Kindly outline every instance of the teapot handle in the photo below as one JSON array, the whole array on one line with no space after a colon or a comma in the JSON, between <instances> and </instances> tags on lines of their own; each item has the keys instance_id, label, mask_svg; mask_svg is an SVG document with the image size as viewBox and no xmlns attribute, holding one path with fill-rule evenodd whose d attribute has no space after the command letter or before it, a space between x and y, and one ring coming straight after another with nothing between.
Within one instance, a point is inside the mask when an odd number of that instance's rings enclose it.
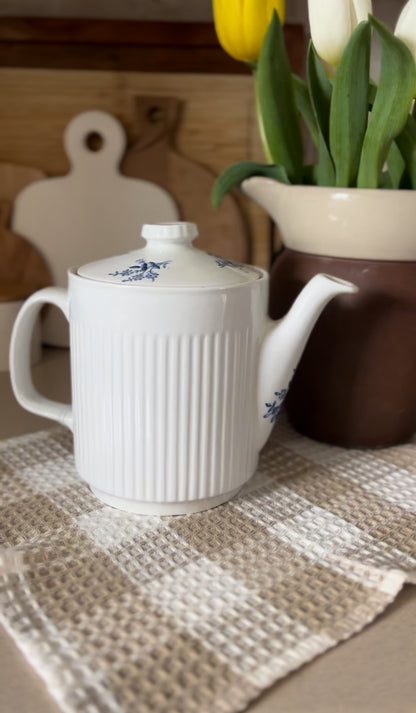
<instances>
[{"instance_id":1,"label":"teapot handle","mask_svg":"<svg viewBox=\"0 0 416 713\"><path fill-rule=\"evenodd\" d=\"M45 304L52 304L56 306L64 313L65 317L69 320L69 311L68 292L65 288L53 287L46 287L30 296L25 302L19 312L13 328L10 347L10 376L15 397L22 407L31 412L41 416L55 420L73 431L72 406L49 399L41 395L34 387L31 374L31 362L30 358L32 333L40 311Z\"/></svg>"}]
</instances>

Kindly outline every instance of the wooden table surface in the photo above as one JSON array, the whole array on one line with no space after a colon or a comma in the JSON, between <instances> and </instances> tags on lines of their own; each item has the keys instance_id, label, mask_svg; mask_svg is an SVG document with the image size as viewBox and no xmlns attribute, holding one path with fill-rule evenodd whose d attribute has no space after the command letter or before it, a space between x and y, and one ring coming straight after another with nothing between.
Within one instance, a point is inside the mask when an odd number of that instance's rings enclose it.
<instances>
[{"instance_id":1,"label":"wooden table surface","mask_svg":"<svg viewBox=\"0 0 416 713\"><path fill-rule=\"evenodd\" d=\"M394 603L372 624L356 636L321 656L269 689L248 708L249 713L414 713L416 709L416 588L409 585L404 587ZM42 681L34 672L6 633L0 630L0 713L61 713ZM13 396L8 372L0 372L0 439L51 427L51 422L29 414L20 408ZM42 362L34 367L34 379L37 386L45 395L62 400L69 400L70 386L68 352L64 349L45 349Z\"/></svg>"}]
</instances>

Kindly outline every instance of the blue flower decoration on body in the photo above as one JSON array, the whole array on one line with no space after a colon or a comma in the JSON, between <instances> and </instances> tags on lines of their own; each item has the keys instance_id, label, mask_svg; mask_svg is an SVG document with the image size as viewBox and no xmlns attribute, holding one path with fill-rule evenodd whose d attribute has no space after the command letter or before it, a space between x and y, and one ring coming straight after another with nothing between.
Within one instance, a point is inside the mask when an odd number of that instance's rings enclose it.
<instances>
[{"instance_id":1,"label":"blue flower decoration on body","mask_svg":"<svg viewBox=\"0 0 416 713\"><path fill-rule=\"evenodd\" d=\"M285 388L273 393L276 398L273 402L265 404L267 410L263 417L264 418L269 419L271 423L275 422L279 413L284 400L289 389Z\"/></svg>"},{"instance_id":2,"label":"blue flower decoration on body","mask_svg":"<svg viewBox=\"0 0 416 713\"><path fill-rule=\"evenodd\" d=\"M145 279L154 282L159 276L161 268L165 269L170 264L171 260L160 262L147 261L140 257L135 264L128 267L123 270L110 273L108 274L115 277L119 276L123 278L121 282L131 282L140 281Z\"/></svg>"}]
</instances>

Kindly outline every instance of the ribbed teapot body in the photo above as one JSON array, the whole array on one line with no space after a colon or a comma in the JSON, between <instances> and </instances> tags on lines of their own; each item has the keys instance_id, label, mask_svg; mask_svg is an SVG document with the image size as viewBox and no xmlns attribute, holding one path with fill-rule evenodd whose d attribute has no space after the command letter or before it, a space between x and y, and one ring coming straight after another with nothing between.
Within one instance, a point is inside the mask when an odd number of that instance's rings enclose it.
<instances>
[{"instance_id":1,"label":"ribbed teapot body","mask_svg":"<svg viewBox=\"0 0 416 713\"><path fill-rule=\"evenodd\" d=\"M223 288L163 288L111 284L85 279L72 272L69 280L70 326L75 455L78 472L104 502L127 510L163 514L197 511L227 500L252 476L259 455L256 449L257 407L256 400L258 355L265 322L268 280L266 275L250 283Z\"/></svg>"}]
</instances>

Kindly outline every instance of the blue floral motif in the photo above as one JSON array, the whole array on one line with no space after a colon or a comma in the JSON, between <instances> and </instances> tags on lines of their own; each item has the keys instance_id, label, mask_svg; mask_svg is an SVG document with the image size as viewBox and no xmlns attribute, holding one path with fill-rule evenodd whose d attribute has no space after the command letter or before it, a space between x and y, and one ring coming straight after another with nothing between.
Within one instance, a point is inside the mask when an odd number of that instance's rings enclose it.
<instances>
[{"instance_id":1,"label":"blue floral motif","mask_svg":"<svg viewBox=\"0 0 416 713\"><path fill-rule=\"evenodd\" d=\"M215 258L215 261L217 265L221 268L223 268L227 266L235 267L241 269L246 269L245 265L226 258L223 258L209 253L211 256Z\"/></svg>"},{"instance_id":2,"label":"blue floral motif","mask_svg":"<svg viewBox=\"0 0 416 713\"><path fill-rule=\"evenodd\" d=\"M130 266L120 271L116 271L108 274L111 276L117 277L118 276L123 277L122 282L131 282L140 281L146 279L154 282L159 276L159 271L163 268L165 269L170 264L171 260L160 262L147 261L141 258L136 260L136 264Z\"/></svg>"},{"instance_id":3,"label":"blue floral motif","mask_svg":"<svg viewBox=\"0 0 416 713\"><path fill-rule=\"evenodd\" d=\"M266 413L263 416L263 418L269 419L271 423L275 422L279 413L284 400L287 394L288 390L287 388L284 388L279 391L273 393L276 398L272 403L266 403L265 405L267 409Z\"/></svg>"}]
</instances>

